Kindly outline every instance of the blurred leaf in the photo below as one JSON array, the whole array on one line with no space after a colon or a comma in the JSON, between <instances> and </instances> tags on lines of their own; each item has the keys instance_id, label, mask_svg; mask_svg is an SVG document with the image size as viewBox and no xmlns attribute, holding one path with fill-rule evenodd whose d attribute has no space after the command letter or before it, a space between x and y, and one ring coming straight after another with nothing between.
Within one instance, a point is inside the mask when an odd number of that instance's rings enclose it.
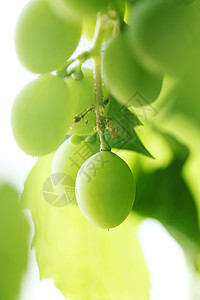
<instances>
[{"instance_id":1,"label":"blurred leaf","mask_svg":"<svg viewBox=\"0 0 200 300\"><path fill-rule=\"evenodd\" d=\"M192 193L198 207L199 223L199 228L200 226L200 190L199 186L200 170L200 157L199 153L192 153L187 161L187 162L184 167L183 174L184 178L186 181L191 190Z\"/></svg>"},{"instance_id":2,"label":"blurred leaf","mask_svg":"<svg viewBox=\"0 0 200 300\"><path fill-rule=\"evenodd\" d=\"M181 168L185 162L188 158L190 153L188 147L185 145L179 142L178 141L176 138L168 133L165 132L160 129L156 128L153 129L157 131L164 139L166 143L167 142L169 146L170 147L174 157L174 161L175 159L178 165L178 161L180 166Z\"/></svg>"},{"instance_id":3,"label":"blurred leaf","mask_svg":"<svg viewBox=\"0 0 200 300\"><path fill-rule=\"evenodd\" d=\"M56 208L48 204L43 197L42 192L44 182L49 177L52 154L41 158L31 172L26 182L22 197L22 202L23 206L31 209L33 219L35 226L35 234L33 245L36 249L36 256L40 271L41 278L52 278L56 286L61 290L65 297L69 297L73 300L113 299L117 300L126 299L137 299L144 300L149 299L149 276L137 238L137 231L140 221L136 215L131 214L127 220L117 228L109 231L103 230L92 225L86 220L76 205L70 205L60 208ZM53 194L53 190L49 192Z\"/></svg>"},{"instance_id":4,"label":"blurred leaf","mask_svg":"<svg viewBox=\"0 0 200 300\"><path fill-rule=\"evenodd\" d=\"M145 147L138 137L134 129L134 127L142 125L142 124L135 114L132 112L130 110L113 99L111 98L107 115L110 119L109 124L111 128L115 130L114 137L108 129L105 133L106 139L111 147L112 148L130 150L134 151L152 158L152 156L149 152Z\"/></svg>"},{"instance_id":5,"label":"blurred leaf","mask_svg":"<svg viewBox=\"0 0 200 300\"><path fill-rule=\"evenodd\" d=\"M7 184L2 184L4 185L0 185L0 299L5 300L15 300L20 292L20 284L22 277L27 265L28 247L28 239L29 227L27 221L20 208L19 201L19 196L17 192L14 188Z\"/></svg>"},{"instance_id":6,"label":"blurred leaf","mask_svg":"<svg viewBox=\"0 0 200 300\"><path fill-rule=\"evenodd\" d=\"M197 65L191 67L190 69L179 83L178 87L177 88L177 94L174 100L170 103L171 107L170 108L169 113L174 114L182 114L182 115L187 117L193 121L199 128L200 126L200 83L199 78L200 74L199 67L199 63L195 64Z\"/></svg>"},{"instance_id":7,"label":"blurred leaf","mask_svg":"<svg viewBox=\"0 0 200 300\"><path fill-rule=\"evenodd\" d=\"M197 77L194 84L196 86L193 92L191 87L192 83L190 79L188 85L189 88L187 88L187 81L180 82L179 83L175 90L176 97L171 99L171 97L166 97L160 106L160 109L162 106L163 110L161 114L160 112L155 119L151 119L151 125L159 127L168 132L187 146L190 152L190 154L186 162L183 167L182 171L182 175L189 188L198 207L199 225L200 223L200 191L199 187L200 169L200 158L199 154L200 144L200 129L198 124L200 124L200 108L199 95L200 95L197 91L198 88L200 93L198 78L200 77ZM186 92L184 96L183 84L183 82L184 82ZM184 97L180 98L181 89ZM190 88L191 92L188 92ZM192 78L194 79L194 75Z\"/></svg>"},{"instance_id":8,"label":"blurred leaf","mask_svg":"<svg viewBox=\"0 0 200 300\"><path fill-rule=\"evenodd\" d=\"M184 163L189 155L189 151L186 146L177 141L174 137L164 133L162 133L165 140L167 140L174 154L174 159L167 167L147 171L141 167L140 172L140 176L137 177L137 188L136 199L133 210L144 216L154 218L160 221L168 230L172 235L185 249L188 255L192 256L197 254L200 249L200 234L198 220L198 214L195 201L182 176L182 168Z\"/></svg>"},{"instance_id":9,"label":"blurred leaf","mask_svg":"<svg viewBox=\"0 0 200 300\"><path fill-rule=\"evenodd\" d=\"M164 130L170 132L174 136L179 139L183 141L185 145L192 149L199 149L200 143L200 89L199 78L200 74L198 62L197 65L192 67L185 75L182 79L176 80L166 77L159 97L155 103L155 109L160 112L153 117L149 116L148 122L155 124L160 127Z\"/></svg>"}]
</instances>

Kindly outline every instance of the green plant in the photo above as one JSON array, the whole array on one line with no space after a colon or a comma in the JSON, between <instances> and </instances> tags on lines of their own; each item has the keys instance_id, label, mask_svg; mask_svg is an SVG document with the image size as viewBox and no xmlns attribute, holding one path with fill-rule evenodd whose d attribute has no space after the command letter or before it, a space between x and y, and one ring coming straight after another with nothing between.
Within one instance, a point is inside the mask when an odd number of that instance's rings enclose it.
<instances>
[{"instance_id":1,"label":"green plant","mask_svg":"<svg viewBox=\"0 0 200 300\"><path fill-rule=\"evenodd\" d=\"M189 178L183 174L186 167L191 175L195 161L199 162L199 121L198 108L194 114L190 106L199 98L198 69L198 59L199 1L126 1L98 1L32 0L25 8L18 22L16 34L16 50L23 65L32 72L42 75L23 89L14 102L11 119L14 136L18 144L24 152L34 156L39 156L38 161L28 176L21 197L22 207L31 209L35 230L33 245L36 249L36 256L42 278L51 277L65 296L74 299L149 299L148 273L136 236L139 223L145 217L151 217L160 221L183 248L188 259L199 273L200 234L199 227L200 197L198 187L199 170ZM81 37L82 20L84 24L82 34L92 38L92 47L70 58ZM83 64L89 60L93 60L93 69L89 69ZM124 23L127 17L129 25ZM88 31L88 24L92 25Z\"/></svg>"}]
</instances>

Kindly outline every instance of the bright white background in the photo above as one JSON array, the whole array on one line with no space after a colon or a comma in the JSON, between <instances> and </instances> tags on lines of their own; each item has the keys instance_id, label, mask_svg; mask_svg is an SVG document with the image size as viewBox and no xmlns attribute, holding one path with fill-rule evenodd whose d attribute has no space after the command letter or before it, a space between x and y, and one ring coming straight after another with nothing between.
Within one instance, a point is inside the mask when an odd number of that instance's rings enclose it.
<instances>
[{"instance_id":1,"label":"bright white background","mask_svg":"<svg viewBox=\"0 0 200 300\"><path fill-rule=\"evenodd\" d=\"M10 123L10 113L13 101L16 95L24 85L34 78L35 76L24 69L18 61L14 51L14 33L16 21L22 9L28 1L26 0L7 0L0 2L0 35L1 39L0 54L0 141L0 180L8 180L12 182L21 189L27 174L34 162L34 159L28 156L21 151L16 144L12 135ZM178 245L168 234L160 224L152 220L145 220L141 226L139 232L139 236L142 248L149 268L151 273L151 296L150 300L193 300L189 296L191 287L189 277L187 273L186 264L182 250ZM35 259L34 251L30 251L28 274L24 274L24 281L22 285L22 293L18 300L38 300L42 299L55 300L64 300L63 296L54 286L51 280L39 281L39 271ZM34 233L32 229L32 237Z\"/></svg>"}]
</instances>

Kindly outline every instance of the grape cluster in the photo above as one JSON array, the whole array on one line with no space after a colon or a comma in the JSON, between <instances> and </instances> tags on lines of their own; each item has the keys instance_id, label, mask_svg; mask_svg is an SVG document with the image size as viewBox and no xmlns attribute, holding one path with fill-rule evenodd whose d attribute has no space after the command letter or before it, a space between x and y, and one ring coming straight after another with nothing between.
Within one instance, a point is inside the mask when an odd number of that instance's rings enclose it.
<instances>
[{"instance_id":1,"label":"grape cluster","mask_svg":"<svg viewBox=\"0 0 200 300\"><path fill-rule=\"evenodd\" d=\"M126 163L111 151L105 139L104 131L108 123L106 102L109 97L114 97L119 103L129 106L147 105L158 99L162 86L163 78L165 74L180 78L196 60L199 52L198 33L200 22L198 17L199 1L175 1L155 0L147 1L103 0L99 1L85 0L31 0L26 6L22 12L16 27L16 49L17 55L22 65L30 71L40 76L24 87L16 98L12 109L11 120L13 133L17 143L23 151L32 156L42 156L54 152L51 172L70 175L73 192L73 198L87 219L94 224L103 228L111 228L117 226L125 220L132 208L135 195L135 184L132 172ZM92 39L94 46L75 59L70 59L80 40L81 36ZM88 59L93 59L95 71L81 66ZM59 186L55 185L55 191L61 198L65 191L65 186ZM144 101L137 102L134 96L139 93ZM68 68L73 61L79 62L77 67ZM85 148L84 155L79 154Z\"/></svg>"}]
</instances>

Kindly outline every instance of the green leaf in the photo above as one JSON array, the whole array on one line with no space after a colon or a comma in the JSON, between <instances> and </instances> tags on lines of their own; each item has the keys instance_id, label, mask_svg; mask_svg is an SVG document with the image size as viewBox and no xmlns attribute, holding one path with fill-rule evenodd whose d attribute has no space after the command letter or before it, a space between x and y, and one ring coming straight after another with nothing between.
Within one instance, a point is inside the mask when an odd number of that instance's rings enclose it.
<instances>
[{"instance_id":1,"label":"green leaf","mask_svg":"<svg viewBox=\"0 0 200 300\"><path fill-rule=\"evenodd\" d=\"M110 100L109 108L107 114L108 118L110 119L109 124L109 129L106 130L105 135L107 141L112 148L120 149L131 150L152 158L152 156L149 152L145 147L138 137L134 129L134 127L142 125L142 124L135 114L128 109L127 107L123 106L113 99ZM114 135L113 131L114 129Z\"/></svg>"},{"instance_id":2,"label":"green leaf","mask_svg":"<svg viewBox=\"0 0 200 300\"><path fill-rule=\"evenodd\" d=\"M20 292L20 285L23 274L27 266L28 246L28 240L29 228L28 223L26 219L21 210L19 203L19 196L16 190L11 186L7 184L2 184L0 187L0 299L5 300L15 300Z\"/></svg>"},{"instance_id":3,"label":"green leaf","mask_svg":"<svg viewBox=\"0 0 200 300\"><path fill-rule=\"evenodd\" d=\"M98 228L89 223L84 217L77 205L70 205L59 208L54 207L48 204L43 197L43 186L49 176L52 155L41 158L31 172L26 182L22 197L22 203L24 207L30 208L35 226L35 237L32 245L36 250L36 256L40 271L41 278L52 278L55 284L65 296L73 300L114 299L118 300L125 299L137 299L144 300L149 299L149 276L137 238L137 231L140 220L137 216L132 213L129 217L122 225L115 229L109 231ZM50 186L48 191L53 195L52 185Z\"/></svg>"},{"instance_id":4,"label":"green leaf","mask_svg":"<svg viewBox=\"0 0 200 300\"><path fill-rule=\"evenodd\" d=\"M193 256L197 255L200 249L200 234L198 220L198 210L195 201L182 176L182 170L183 166L186 161L189 154L189 151L187 147L179 142L173 137L166 133L159 131L170 146L174 154L174 157L172 161L167 167L163 168L148 170L141 166L139 176L137 176L137 191L136 198L133 209L141 215L154 218L160 221L177 241L181 244L189 256Z\"/></svg>"},{"instance_id":5,"label":"green leaf","mask_svg":"<svg viewBox=\"0 0 200 300\"><path fill-rule=\"evenodd\" d=\"M184 116L185 116L193 122L196 126L200 127L200 104L199 106L200 98L200 88L199 79L200 73L199 68L199 64L195 64L188 70L182 79L177 87L177 94L174 100L169 101L170 108L169 106L168 114L176 115L178 114Z\"/></svg>"}]
</instances>

